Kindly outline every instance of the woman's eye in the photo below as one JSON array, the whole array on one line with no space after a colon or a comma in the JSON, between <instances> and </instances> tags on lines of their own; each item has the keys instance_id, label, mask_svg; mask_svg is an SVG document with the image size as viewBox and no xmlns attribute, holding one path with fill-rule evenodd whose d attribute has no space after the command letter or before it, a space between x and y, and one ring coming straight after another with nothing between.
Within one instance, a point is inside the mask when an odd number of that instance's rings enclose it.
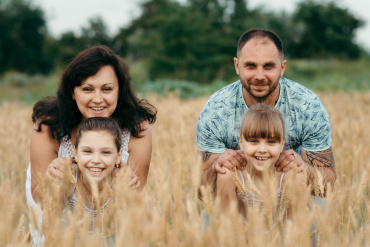
<instances>
[{"instance_id":1,"label":"woman's eye","mask_svg":"<svg viewBox=\"0 0 370 247\"><path fill-rule=\"evenodd\" d=\"M114 89L110 87L106 87L108 88L104 88L103 91L112 91Z\"/></svg>"},{"instance_id":2,"label":"woman's eye","mask_svg":"<svg viewBox=\"0 0 370 247\"><path fill-rule=\"evenodd\" d=\"M82 88L82 91L92 91L92 89L90 88Z\"/></svg>"}]
</instances>

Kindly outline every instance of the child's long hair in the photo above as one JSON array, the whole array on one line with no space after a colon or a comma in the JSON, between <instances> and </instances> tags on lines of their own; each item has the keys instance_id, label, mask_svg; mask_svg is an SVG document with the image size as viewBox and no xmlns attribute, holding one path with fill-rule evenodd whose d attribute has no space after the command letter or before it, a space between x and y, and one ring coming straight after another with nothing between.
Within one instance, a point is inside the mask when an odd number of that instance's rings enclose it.
<instances>
[{"instance_id":1,"label":"child's long hair","mask_svg":"<svg viewBox=\"0 0 370 247\"><path fill-rule=\"evenodd\" d=\"M241 125L240 132L240 137L242 137L247 141L251 139L257 138L270 139L274 140L278 142L282 142L285 138L285 127L283 117L279 110L272 106L260 104L256 104L251 107L247 112L243 118Z\"/></svg>"},{"instance_id":2,"label":"child's long hair","mask_svg":"<svg viewBox=\"0 0 370 247\"><path fill-rule=\"evenodd\" d=\"M93 118L89 118L81 124L78 128L77 134L76 136L75 147L77 150L79 142L79 141L81 137L84 132L93 131L106 131L110 134L112 135L118 151L121 149L122 145L121 132L117 122L112 119L101 117L91 117Z\"/></svg>"}]
</instances>

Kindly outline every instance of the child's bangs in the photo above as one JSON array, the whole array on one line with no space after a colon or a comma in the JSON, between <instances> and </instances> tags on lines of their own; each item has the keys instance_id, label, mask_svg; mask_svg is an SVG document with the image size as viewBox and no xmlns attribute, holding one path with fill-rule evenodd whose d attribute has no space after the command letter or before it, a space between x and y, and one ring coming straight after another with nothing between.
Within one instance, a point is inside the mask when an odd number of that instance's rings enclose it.
<instances>
[{"instance_id":1,"label":"child's bangs","mask_svg":"<svg viewBox=\"0 0 370 247\"><path fill-rule=\"evenodd\" d=\"M281 121L278 116L272 114L268 114L264 113L252 117L246 118L243 124L243 129L242 134L244 139L248 141L252 139L260 139L258 138L273 140L277 142L283 141L285 134L284 127Z\"/></svg>"}]
</instances>

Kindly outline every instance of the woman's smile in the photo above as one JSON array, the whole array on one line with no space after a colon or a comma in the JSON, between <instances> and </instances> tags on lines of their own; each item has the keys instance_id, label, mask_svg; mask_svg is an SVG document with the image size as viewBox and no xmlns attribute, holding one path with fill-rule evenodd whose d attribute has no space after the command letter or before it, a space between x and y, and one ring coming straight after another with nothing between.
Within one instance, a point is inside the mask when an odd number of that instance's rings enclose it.
<instances>
[{"instance_id":1,"label":"woman's smile","mask_svg":"<svg viewBox=\"0 0 370 247\"><path fill-rule=\"evenodd\" d=\"M116 109L119 95L119 86L117 77L112 66L103 66L97 73L96 75L89 77L82 82L80 86L75 87L73 95L73 99L74 99L80 112L81 112L85 119L92 117L110 117Z\"/></svg>"}]
</instances>

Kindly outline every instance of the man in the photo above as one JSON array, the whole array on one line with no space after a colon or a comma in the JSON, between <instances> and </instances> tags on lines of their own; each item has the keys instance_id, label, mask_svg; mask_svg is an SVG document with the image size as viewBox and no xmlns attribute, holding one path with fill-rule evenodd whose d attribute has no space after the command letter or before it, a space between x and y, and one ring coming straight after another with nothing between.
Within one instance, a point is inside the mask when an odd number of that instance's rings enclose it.
<instances>
[{"instance_id":1,"label":"man","mask_svg":"<svg viewBox=\"0 0 370 247\"><path fill-rule=\"evenodd\" d=\"M320 172L323 178L324 187L328 182L333 185L336 178L336 174L331 144L331 132L329 115L317 95L301 85L283 77L286 66L286 60L283 60L283 44L279 37L273 32L263 29L252 29L243 34L238 41L237 56L234 60L235 69L240 79L218 91L210 97L199 116L196 131L196 140L198 151L202 155L203 167L202 183L210 183L216 187L217 173L225 173L225 169L244 169L246 165L242 153L239 149L238 137L240 128L241 120L245 113L253 104L261 103L275 106L283 114L286 127L287 138L284 150L276 164L276 170L286 172L296 167L299 173L306 169L309 183L313 184L317 176L316 167Z\"/></svg>"}]
</instances>

